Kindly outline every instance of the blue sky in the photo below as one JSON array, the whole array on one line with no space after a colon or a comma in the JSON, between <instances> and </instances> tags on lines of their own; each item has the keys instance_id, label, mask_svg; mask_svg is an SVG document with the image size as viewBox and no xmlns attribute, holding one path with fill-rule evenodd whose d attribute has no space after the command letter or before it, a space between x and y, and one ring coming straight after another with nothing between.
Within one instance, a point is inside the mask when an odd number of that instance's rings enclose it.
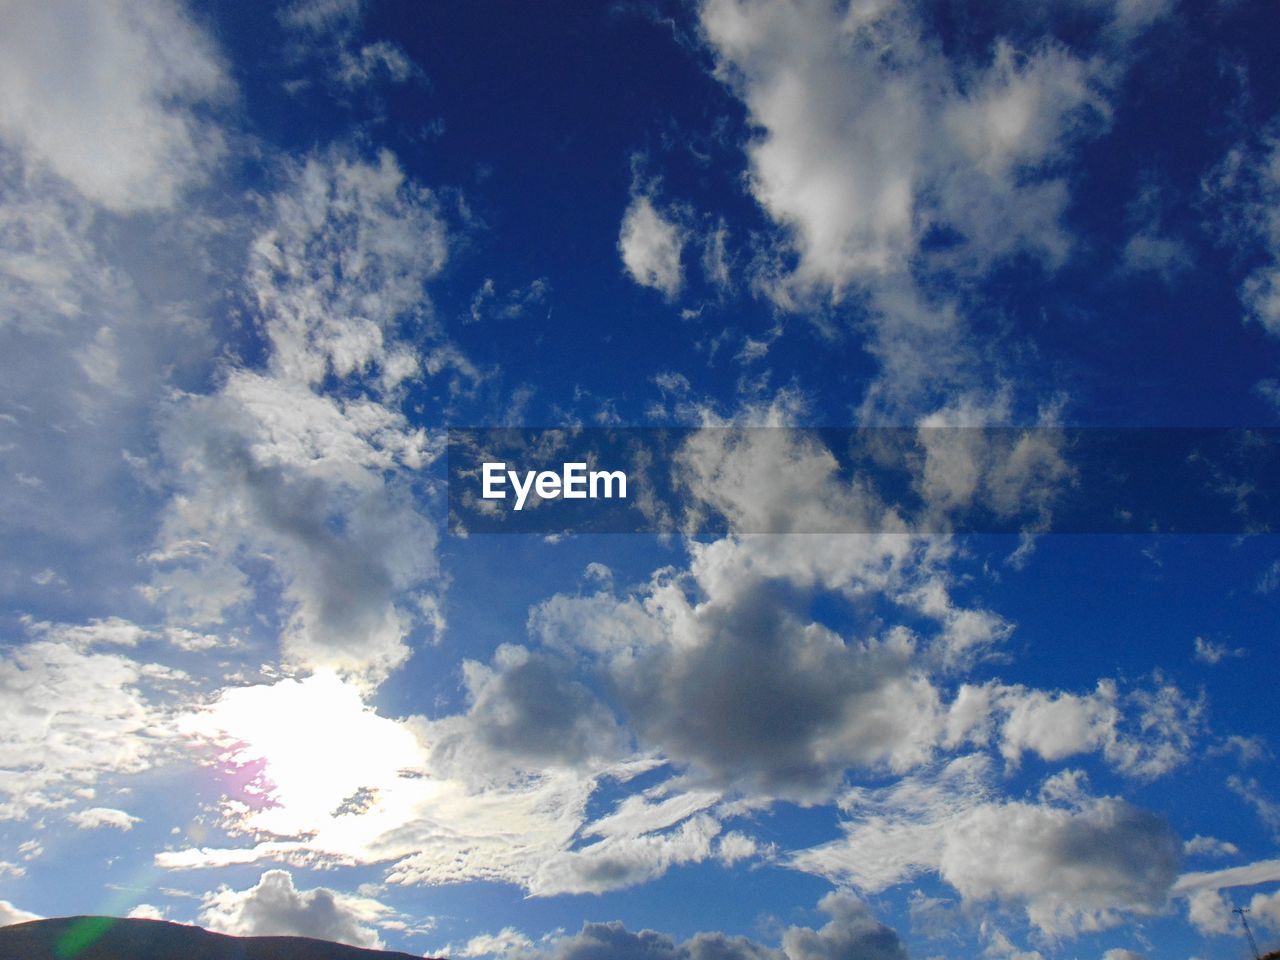
<instances>
[{"instance_id":1,"label":"blue sky","mask_svg":"<svg viewBox=\"0 0 1280 960\"><path fill-rule=\"evenodd\" d=\"M1246 907L1263 946L1280 941L1280 793L1273 683L1280 566L1274 536L1250 523L1271 476L1244 479L1213 462L1204 498L1238 497L1239 523L1214 534L1045 532L1079 465L1051 427L1276 427L1280 409L1280 40L1274 9L1244 0L1063 0L985 4L728 0L522 4L315 0L263 4L22 0L0 16L0 921L98 912L165 918L238 934L296 933L429 955L567 960L596 956L796 960L960 957L1239 958L1247 949L1231 908ZM667 469L692 508L717 512L727 534L462 534L449 528L446 443L449 427L674 428L693 439ZM893 427L913 441L910 484L931 525L891 533L895 502L842 470L800 427ZM1035 516L1021 534L938 533L971 509ZM1022 446L986 434L957 427L1025 428ZM869 534L843 534L850 516L869 517Z\"/></svg>"}]
</instances>

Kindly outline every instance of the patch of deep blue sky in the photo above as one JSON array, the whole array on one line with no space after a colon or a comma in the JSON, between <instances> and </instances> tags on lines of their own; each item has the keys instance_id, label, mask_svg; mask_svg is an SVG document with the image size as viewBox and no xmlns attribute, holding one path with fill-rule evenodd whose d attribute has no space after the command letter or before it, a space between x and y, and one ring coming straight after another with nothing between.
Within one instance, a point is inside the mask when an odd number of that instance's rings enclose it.
<instances>
[{"instance_id":1,"label":"patch of deep blue sky","mask_svg":"<svg viewBox=\"0 0 1280 960\"><path fill-rule=\"evenodd\" d=\"M535 386L528 422L555 423L567 409L588 416L607 398L626 422L642 422L654 372L676 366L700 392L730 404L742 369L733 359L745 336L763 337L776 323L773 307L750 295L738 270L738 291L727 297L705 284L693 250L686 250L686 286L674 307L624 276L615 248L621 209L626 206L637 154L642 178L661 178L660 200L686 206L690 224L705 228L724 216L741 267L771 230L745 188L742 144L749 134L742 105L710 74L708 53L697 44L693 11L686 4L374 4L363 26L362 40L394 39L424 72L418 81L336 96L302 52L293 53L271 11L238 5L205 9L240 81L250 129L287 150L303 150L358 131L370 148L390 146L410 175L447 195L460 191L475 222L431 294L444 320L460 320L487 277L500 295L544 277L551 287L545 301L518 320L494 319L453 333L476 360L501 363L504 387ZM1236 286L1247 265L1240 253L1216 246L1206 232L1199 180L1231 144L1261 125L1280 96L1267 4L1189 5L1146 32L1134 45L1104 133L1084 137L1070 152L1068 227L1078 241L1074 256L1056 273L1019 256L977 282L930 277L938 292L962 297L977 336L1002 341L1017 361L994 371L1027 385L1068 390L1076 423L1207 425L1268 422L1271 415L1249 386L1274 372L1275 352L1258 327L1242 327ZM855 297L821 311L825 335L804 315L782 318L788 333L751 372L767 366L774 386L797 382L816 399L815 423L847 424L874 367L853 331L861 308ZM999 35L1030 42L1048 32L1065 42L1097 47L1101 12L1038 11L1012 4L976 12L957 2L928 5L933 39L958 58L980 64ZM1125 274L1118 265L1134 221L1125 216L1144 189L1158 190L1162 226L1190 246L1196 265L1167 282L1155 273ZM500 398L489 393L465 419L490 423ZM712 358L707 345L726 328L735 333ZM310 88L286 90L284 84L306 74ZM692 320L677 319L683 307L703 310Z\"/></svg>"}]
</instances>

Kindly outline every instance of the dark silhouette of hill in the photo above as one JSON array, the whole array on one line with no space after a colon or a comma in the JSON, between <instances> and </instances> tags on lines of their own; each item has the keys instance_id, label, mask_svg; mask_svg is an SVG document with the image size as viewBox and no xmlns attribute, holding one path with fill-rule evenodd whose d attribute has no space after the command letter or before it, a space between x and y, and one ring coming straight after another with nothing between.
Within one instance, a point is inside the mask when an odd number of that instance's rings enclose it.
<instances>
[{"instance_id":1,"label":"dark silhouette of hill","mask_svg":"<svg viewBox=\"0 0 1280 960\"><path fill-rule=\"evenodd\" d=\"M72 917L31 921L0 928L0 960L422 960L406 953L364 949L310 938L289 936L235 937L211 932L198 927L155 920L99 917Z\"/></svg>"}]
</instances>

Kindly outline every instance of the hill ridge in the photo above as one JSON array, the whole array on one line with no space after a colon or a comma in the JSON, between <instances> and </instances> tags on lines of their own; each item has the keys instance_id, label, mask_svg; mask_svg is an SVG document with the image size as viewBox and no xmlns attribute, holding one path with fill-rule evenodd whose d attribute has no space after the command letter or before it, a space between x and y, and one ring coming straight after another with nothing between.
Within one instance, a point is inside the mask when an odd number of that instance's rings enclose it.
<instances>
[{"instance_id":1,"label":"hill ridge","mask_svg":"<svg viewBox=\"0 0 1280 960\"><path fill-rule=\"evenodd\" d=\"M360 947L302 936L259 936L243 937L213 932L197 926L160 920L83 915L33 920L0 928L0 960L203 960L423 960L422 955Z\"/></svg>"}]
</instances>

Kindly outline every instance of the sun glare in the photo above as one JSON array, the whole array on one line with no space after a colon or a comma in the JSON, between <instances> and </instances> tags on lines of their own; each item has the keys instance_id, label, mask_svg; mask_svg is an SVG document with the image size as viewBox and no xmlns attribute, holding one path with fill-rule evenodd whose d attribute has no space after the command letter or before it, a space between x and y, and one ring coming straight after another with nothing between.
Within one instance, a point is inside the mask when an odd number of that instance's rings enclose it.
<instances>
[{"instance_id":1,"label":"sun glare","mask_svg":"<svg viewBox=\"0 0 1280 960\"><path fill-rule=\"evenodd\" d=\"M228 774L228 801L247 805L243 827L284 835L320 831L337 819L373 812L386 803L386 793L406 780L401 771L421 769L423 756L415 736L400 722L382 717L364 702L357 688L329 671L307 677L227 690L203 713L191 717L184 727L187 733L220 745ZM235 772L249 769L261 772L248 783L242 776L237 784Z\"/></svg>"}]
</instances>

